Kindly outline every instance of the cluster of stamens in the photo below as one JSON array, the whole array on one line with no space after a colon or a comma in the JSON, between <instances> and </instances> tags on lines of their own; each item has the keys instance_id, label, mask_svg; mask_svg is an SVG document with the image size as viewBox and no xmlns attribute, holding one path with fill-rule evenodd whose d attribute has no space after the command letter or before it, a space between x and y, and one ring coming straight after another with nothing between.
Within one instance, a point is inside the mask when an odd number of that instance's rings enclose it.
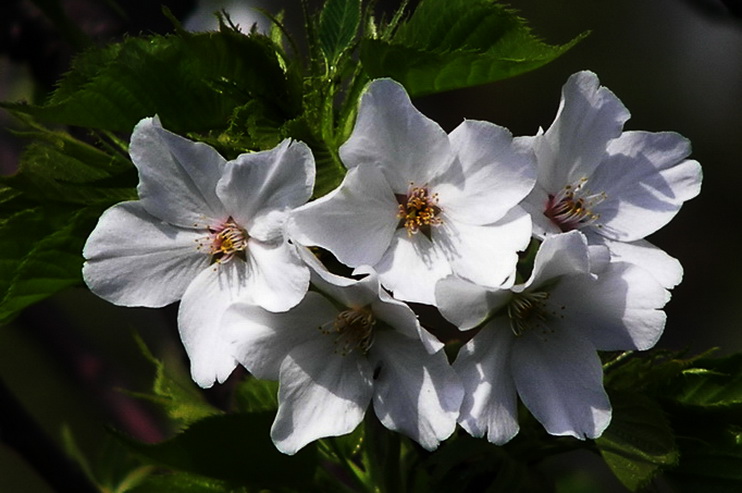
<instances>
[{"instance_id":1,"label":"cluster of stamens","mask_svg":"<svg viewBox=\"0 0 742 493\"><path fill-rule=\"evenodd\" d=\"M421 229L424 234L429 234L431 226L437 226L443 223L440 214L441 210L438 206L438 193L430 195L426 187L415 187L413 183L410 183L410 188L407 195L398 195L397 198L399 205L398 217L400 218L400 227L404 227L407 231L409 236L418 233Z\"/></svg>"},{"instance_id":2,"label":"cluster of stamens","mask_svg":"<svg viewBox=\"0 0 742 493\"><path fill-rule=\"evenodd\" d=\"M225 263L230 261L236 256L244 256L244 253L247 248L248 236L244 229L237 225L231 216L227 220L217 226L211 226L207 228L209 232L206 245L214 263ZM199 249L205 246L203 243L199 242Z\"/></svg>"},{"instance_id":3,"label":"cluster of stamens","mask_svg":"<svg viewBox=\"0 0 742 493\"><path fill-rule=\"evenodd\" d=\"M508 315L512 332L517 336L521 336L526 331L540 328L548 330L546 323L550 317L547 311L546 302L549 297L549 293L542 291L516 293L511 300L507 308Z\"/></svg>"},{"instance_id":4,"label":"cluster of stamens","mask_svg":"<svg viewBox=\"0 0 742 493\"><path fill-rule=\"evenodd\" d=\"M340 312L333 321L323 325L319 328L323 334L336 334L335 342L335 352L344 356L355 350L361 350L364 354L372 347L374 339L373 334L376 321L371 311L367 306L360 308L353 308Z\"/></svg>"},{"instance_id":5,"label":"cluster of stamens","mask_svg":"<svg viewBox=\"0 0 742 493\"><path fill-rule=\"evenodd\" d=\"M594 207L607 198L605 192L592 194L585 187L588 180L583 177L576 183L567 185L556 195L550 195L544 214L565 232L583 227L591 224L598 220L600 215L592 211Z\"/></svg>"}]
</instances>

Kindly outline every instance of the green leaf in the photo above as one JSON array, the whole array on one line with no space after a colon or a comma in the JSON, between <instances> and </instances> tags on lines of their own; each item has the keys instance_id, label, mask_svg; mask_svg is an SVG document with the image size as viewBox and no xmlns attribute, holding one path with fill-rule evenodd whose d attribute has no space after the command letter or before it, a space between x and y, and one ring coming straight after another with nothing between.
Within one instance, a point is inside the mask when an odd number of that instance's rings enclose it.
<instances>
[{"instance_id":1,"label":"green leaf","mask_svg":"<svg viewBox=\"0 0 742 493\"><path fill-rule=\"evenodd\" d=\"M428 94L488 83L507 78L535 69L559 57L583 38L584 34L561 46L548 45L533 35L523 20L508 9L492 0L423 0L408 21L401 25L391 41L367 39L362 42L360 56L365 70L372 77L390 77L402 83L413 97Z\"/></svg>"},{"instance_id":2,"label":"green leaf","mask_svg":"<svg viewBox=\"0 0 742 493\"><path fill-rule=\"evenodd\" d=\"M156 36L145 38L129 38L120 43L86 52L76 59L71 70L45 105L2 104L8 109L52 122L128 133L141 118L158 114L166 128L180 134L191 131L200 132L225 128L234 108L253 98L260 99L286 115L286 119L294 116L300 106L299 95L291 95L274 46L270 39L259 35L246 36L224 27L220 32L204 33L180 36Z\"/></svg>"},{"instance_id":3,"label":"green leaf","mask_svg":"<svg viewBox=\"0 0 742 493\"><path fill-rule=\"evenodd\" d=\"M611 399L613 410L611 424L596 443L605 461L621 482L632 492L644 487L661 469L676 465L679 457L673 432L662 410L655 401L642 394L627 392L612 392Z\"/></svg>"},{"instance_id":4,"label":"green leaf","mask_svg":"<svg viewBox=\"0 0 742 493\"><path fill-rule=\"evenodd\" d=\"M319 26L319 39L321 48L329 65L334 66L341 54L349 48L359 28L361 17L361 0L328 0L321 12Z\"/></svg>"},{"instance_id":5,"label":"green leaf","mask_svg":"<svg viewBox=\"0 0 742 493\"><path fill-rule=\"evenodd\" d=\"M256 412L275 411L278 407L277 393L278 389L278 382L258 379L252 376L242 380L238 385L235 392L235 398L237 405L237 409L241 412L248 412L252 413Z\"/></svg>"},{"instance_id":6,"label":"green leaf","mask_svg":"<svg viewBox=\"0 0 742 493\"><path fill-rule=\"evenodd\" d=\"M245 491L241 488L231 488L227 482L183 473L176 473L174 474L152 475L147 478L140 484L132 489L126 491L130 493L160 493L164 492L173 493L215 493L238 492Z\"/></svg>"},{"instance_id":7,"label":"green leaf","mask_svg":"<svg viewBox=\"0 0 742 493\"><path fill-rule=\"evenodd\" d=\"M147 347L141 337L135 335L136 341L146 359L155 366L155 379L153 385L153 394L134 393L130 391L131 395L147 399L160 405L165 411L170 419L180 426L186 426L206 417L222 413L221 411L208 403L200 391L189 378L184 379L173 376L166 368L163 362L157 359Z\"/></svg>"},{"instance_id":8,"label":"green leaf","mask_svg":"<svg viewBox=\"0 0 742 493\"><path fill-rule=\"evenodd\" d=\"M311 482L317 463L317 454L314 446L307 446L292 457L276 451L269 434L274 412L257 413L212 416L194 423L185 431L166 441L154 445L136 442L123 436L119 437L134 451L154 463L181 471L260 488L283 487L305 487Z\"/></svg>"},{"instance_id":9,"label":"green leaf","mask_svg":"<svg viewBox=\"0 0 742 493\"><path fill-rule=\"evenodd\" d=\"M0 324L9 321L18 311L63 289L81 282L82 250L85 239L102 211L95 207L76 209L59 205L52 208L28 208L5 215L0 220Z\"/></svg>"},{"instance_id":10,"label":"green leaf","mask_svg":"<svg viewBox=\"0 0 742 493\"><path fill-rule=\"evenodd\" d=\"M742 430L736 429L696 432L695 436L679 439L681 458L679 466L666 475L677 491L684 493L710 492L717 493L736 493L742 490Z\"/></svg>"},{"instance_id":11,"label":"green leaf","mask_svg":"<svg viewBox=\"0 0 742 493\"><path fill-rule=\"evenodd\" d=\"M706 410L733 411L739 411L738 417L742 420L742 354L737 354L723 359L709 359L697 361L694 367L683 372L675 379L674 384L662 392L664 397L684 406Z\"/></svg>"}]
</instances>

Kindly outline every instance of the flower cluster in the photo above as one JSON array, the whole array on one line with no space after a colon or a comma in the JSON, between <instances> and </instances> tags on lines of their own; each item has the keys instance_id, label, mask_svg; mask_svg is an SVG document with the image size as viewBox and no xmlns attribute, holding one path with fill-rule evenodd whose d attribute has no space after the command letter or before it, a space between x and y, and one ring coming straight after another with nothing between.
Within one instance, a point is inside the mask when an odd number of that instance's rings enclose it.
<instances>
[{"instance_id":1,"label":"flower cluster","mask_svg":"<svg viewBox=\"0 0 742 493\"><path fill-rule=\"evenodd\" d=\"M681 281L681 264L644 238L666 224L701 187L700 164L688 159L690 143L678 134L622 131L629 111L591 72L580 72L567 80L553 125L531 137L513 137L507 129L487 122L466 120L449 134L418 111L400 84L384 78L371 82L362 95L354 131L338 152L348 171L338 189L311 201L315 171L311 150L301 142L284 141L273 150L243 154L228 162L211 147L178 136L162 128L156 117L143 120L134 130L129 151L139 173L138 200L118 204L105 212L85 245L84 279L93 292L117 305L158 307L180 300L178 323L194 380L203 387L224 381L239 363L257 377L280 380L279 408L271 433L277 448L290 455L315 439L349 433L361 422L370 404L381 423L433 450L460 425L468 432L501 445L517 434L519 399L552 435L597 438L610 422L611 406L603 386L599 350L643 350L652 347L663 332L669 290ZM450 365L442 343L422 327L407 301L432 305L462 330L474 333ZM331 255L350 269L347 277L331 271L319 259Z\"/></svg>"}]
</instances>

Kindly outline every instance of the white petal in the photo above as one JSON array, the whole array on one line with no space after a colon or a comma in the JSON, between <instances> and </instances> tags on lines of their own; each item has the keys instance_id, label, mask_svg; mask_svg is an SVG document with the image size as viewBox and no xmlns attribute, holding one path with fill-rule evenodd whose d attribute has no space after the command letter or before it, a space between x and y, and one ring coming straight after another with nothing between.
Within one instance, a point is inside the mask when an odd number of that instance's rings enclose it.
<instances>
[{"instance_id":1,"label":"white petal","mask_svg":"<svg viewBox=\"0 0 742 493\"><path fill-rule=\"evenodd\" d=\"M416 338L420 339L427 351L431 354L438 352L445 345L436 338L420 325L416 314L407 304L398 300L394 299L383 290L379 290L378 295L378 300L374 301L371 306L373 312L377 319L385 323L406 337L412 339Z\"/></svg>"},{"instance_id":2,"label":"white petal","mask_svg":"<svg viewBox=\"0 0 742 493\"><path fill-rule=\"evenodd\" d=\"M325 196L293 211L289 225L289 236L302 244L309 246L320 246L332 252L340 261L349 266L370 265L376 264L387 249L399 222L398 213L398 204L385 178L376 166L363 166L349 170L339 188Z\"/></svg>"},{"instance_id":3,"label":"white petal","mask_svg":"<svg viewBox=\"0 0 742 493\"><path fill-rule=\"evenodd\" d=\"M502 445L514 437L519 431L517 408L517 395L510 368L510 353L514 337L510 329L507 319L501 317L488 324L460 350L453 367L461 378L464 386L465 393L461 408L459 423L467 432L476 437L486 436L491 443Z\"/></svg>"},{"instance_id":4,"label":"white petal","mask_svg":"<svg viewBox=\"0 0 742 493\"><path fill-rule=\"evenodd\" d=\"M533 271L530 279L526 282L526 286L539 287L563 276L578 274L586 274L590 272L590 256L586 237L578 231L572 231L547 237L540 246L535 258Z\"/></svg>"},{"instance_id":5,"label":"white petal","mask_svg":"<svg viewBox=\"0 0 742 493\"><path fill-rule=\"evenodd\" d=\"M609 148L610 154L595 171L589 182L592 191L605 191L607 198L595 207L594 212L601 214L599 222L602 226L597 232L610 238L623 241L632 241L640 239L656 231L669 222L677 213L684 202L696 196L700 190L702 174L699 162L684 159L690 152L690 143L680 135L670 132L653 133L647 132L626 132L619 138L611 142Z\"/></svg>"},{"instance_id":6,"label":"white petal","mask_svg":"<svg viewBox=\"0 0 742 493\"><path fill-rule=\"evenodd\" d=\"M561 103L555 120L535 147L539 163L539 181L550 193L554 193L564 186L590 174L600 162L610 140L620 135L624 124L630 115L628 111L621 102L610 90L601 86L596 75L588 70L572 75L563 87Z\"/></svg>"},{"instance_id":7,"label":"white petal","mask_svg":"<svg viewBox=\"0 0 742 493\"><path fill-rule=\"evenodd\" d=\"M479 225L489 224L499 220L526 196L533 187L536 177L536 167L535 158L532 152L517 152L512 145L513 138L508 130L487 122L466 120L450 134L452 149L457 153L460 164L454 170L461 176L446 176L451 182L436 186L433 191L439 193L439 204L446 214L468 224Z\"/></svg>"},{"instance_id":8,"label":"white petal","mask_svg":"<svg viewBox=\"0 0 742 493\"><path fill-rule=\"evenodd\" d=\"M256 304L270 311L285 311L299 303L307 291L310 277L309 270L299 257L294 246L286 242L282 242L274 245L262 243L251 238L248 242L247 252L247 277L246 281L247 289L245 300ZM236 258L233 262L242 262Z\"/></svg>"},{"instance_id":9,"label":"white petal","mask_svg":"<svg viewBox=\"0 0 742 493\"><path fill-rule=\"evenodd\" d=\"M394 235L389 249L382 259L373 267L377 270L383 286L393 292L395 298L407 301L431 304L435 303L435 282L452 273L450 266L444 255L421 233L409 236L405 230L401 229Z\"/></svg>"},{"instance_id":10,"label":"white petal","mask_svg":"<svg viewBox=\"0 0 742 493\"><path fill-rule=\"evenodd\" d=\"M563 279L554 287L550 301L555 305L565 306L563 317L568 317L571 324L578 328L582 336L588 338L598 350L644 350L652 348L663 332L666 316L661 310L667 301L667 291L646 271L631 264L620 262L611 262L605 270L596 279L590 276L578 276Z\"/></svg>"},{"instance_id":11,"label":"white petal","mask_svg":"<svg viewBox=\"0 0 742 493\"><path fill-rule=\"evenodd\" d=\"M308 147L302 142L285 140L272 150L260 152L242 154L230 162L225 174L218 184L217 193L233 218L253 235L253 224L263 216L275 211L284 211L303 205L310 197L313 189L315 172L313 155Z\"/></svg>"},{"instance_id":12,"label":"white petal","mask_svg":"<svg viewBox=\"0 0 742 493\"><path fill-rule=\"evenodd\" d=\"M194 381L203 388L211 387L215 381L224 382L237 365L233 350L231 337L222 322L222 317L229 306L239 299L245 285L245 266L243 262L229 262L221 265L215 265L205 270L193 280L184 294L178 311L178 326L181 338L191 363L191 375Z\"/></svg>"},{"instance_id":13,"label":"white petal","mask_svg":"<svg viewBox=\"0 0 742 493\"><path fill-rule=\"evenodd\" d=\"M149 213L172 224L184 227L207 227L215 221L226 219L224 207L216 194L216 183L225 171L226 160L211 147L203 143L191 141L170 132L162 128L157 118L146 118L138 123L133 131L129 151L132 159L139 172L138 193L144 207Z\"/></svg>"},{"instance_id":14,"label":"white petal","mask_svg":"<svg viewBox=\"0 0 742 493\"><path fill-rule=\"evenodd\" d=\"M518 394L525 405L551 435L570 435L580 439L599 437L611 421L611 406L602 384L602 366L594 347L587 341L572 335L570 330L557 330L551 334L537 330L527 331L514 342L511 357L511 368Z\"/></svg>"},{"instance_id":15,"label":"white petal","mask_svg":"<svg viewBox=\"0 0 742 493\"><path fill-rule=\"evenodd\" d=\"M607 246L614 261L631 263L651 273L658 282L667 289L675 287L683 280L683 268L679 261L651 243L645 240L638 240L634 242L623 242L613 241L596 234L588 235L589 242Z\"/></svg>"},{"instance_id":16,"label":"white petal","mask_svg":"<svg viewBox=\"0 0 742 493\"><path fill-rule=\"evenodd\" d=\"M228 308L222 320L226 335L232 344L235 357L246 369L259 378L278 380L280 367L283 360L293 349L317 337L332 337L321 334L318 328L333 321L339 312L326 298L316 292L309 292L301 303L289 311L281 313L273 313L255 305L244 303L235 303Z\"/></svg>"},{"instance_id":17,"label":"white petal","mask_svg":"<svg viewBox=\"0 0 742 493\"><path fill-rule=\"evenodd\" d=\"M422 114L413 106L407 94L401 85L389 79L378 79L370 83L362 97L354 129L350 137L339 149L341 159L348 169L358 166L380 166L396 194L406 194L410 181L419 186L430 183L433 178L449 167L453 159L447 135L439 125Z\"/></svg>"},{"instance_id":18,"label":"white petal","mask_svg":"<svg viewBox=\"0 0 742 493\"><path fill-rule=\"evenodd\" d=\"M376 340L369 353L369 358L376 363L378 375L374 383L374 410L381 423L390 430L397 431L411 437L427 450L434 450L441 441L449 437L454 431L463 394L460 381L449 365L444 350L430 355L419 341L407 338L392 331L381 331L376 334Z\"/></svg>"},{"instance_id":19,"label":"white petal","mask_svg":"<svg viewBox=\"0 0 742 493\"><path fill-rule=\"evenodd\" d=\"M444 318L455 325L461 330L468 330L476 327L486 320L489 315L505 305L510 299L512 293L508 290L488 290L478 285L454 276L450 276L438 281L436 288L436 305Z\"/></svg>"},{"instance_id":20,"label":"white petal","mask_svg":"<svg viewBox=\"0 0 742 493\"><path fill-rule=\"evenodd\" d=\"M531 237L531 225L530 216L517 206L498 222L486 225L470 225L464 223L444 220L443 224L435 228L432 233L433 241L449 260L453 273L472 282L490 288L496 288L508 283L512 285L515 275L515 268L518 258L517 252L526 249Z\"/></svg>"},{"instance_id":21,"label":"white petal","mask_svg":"<svg viewBox=\"0 0 742 493\"><path fill-rule=\"evenodd\" d=\"M83 254L86 259L83 269L83 276L86 283L95 294L115 304L126 306L162 307L180 299L191 281L210 264L210 257L197 249L198 241L203 239L207 233L176 227L163 222L147 213L139 201L119 203L105 211L85 244Z\"/></svg>"},{"instance_id":22,"label":"white petal","mask_svg":"<svg viewBox=\"0 0 742 493\"><path fill-rule=\"evenodd\" d=\"M342 356L332 352L332 344L327 345L328 338L318 338L297 348L284 360L280 370L279 409L271 431L271 436L277 448L287 454L293 454L310 442L323 437L343 435L352 432L362 420L372 394L372 372L367 360L352 353Z\"/></svg>"},{"instance_id":23,"label":"white petal","mask_svg":"<svg viewBox=\"0 0 742 493\"><path fill-rule=\"evenodd\" d=\"M519 205L531 215L532 223L532 232L533 236L539 239L543 239L547 236L562 233L562 229L544 214L549 200L549 195L545 189L538 183L531 192Z\"/></svg>"}]
</instances>

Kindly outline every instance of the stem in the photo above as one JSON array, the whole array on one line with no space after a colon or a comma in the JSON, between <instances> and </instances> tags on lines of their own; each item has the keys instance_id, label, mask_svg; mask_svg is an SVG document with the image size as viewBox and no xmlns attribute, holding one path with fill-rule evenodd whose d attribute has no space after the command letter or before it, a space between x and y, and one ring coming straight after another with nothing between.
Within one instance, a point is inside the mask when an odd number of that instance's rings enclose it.
<instances>
[{"instance_id":1,"label":"stem","mask_svg":"<svg viewBox=\"0 0 742 493\"><path fill-rule=\"evenodd\" d=\"M87 478L76 463L72 462L48 436L25 410L0 379L0 439L22 456L55 491L73 491L81 493L94 493L99 491Z\"/></svg>"},{"instance_id":2,"label":"stem","mask_svg":"<svg viewBox=\"0 0 742 493\"><path fill-rule=\"evenodd\" d=\"M383 493L403 493L405 489L401 477L400 460L400 440L399 435L386 429L379 421L373 412L369 410L364 421L365 429L365 456L369 475L376 491Z\"/></svg>"}]
</instances>

